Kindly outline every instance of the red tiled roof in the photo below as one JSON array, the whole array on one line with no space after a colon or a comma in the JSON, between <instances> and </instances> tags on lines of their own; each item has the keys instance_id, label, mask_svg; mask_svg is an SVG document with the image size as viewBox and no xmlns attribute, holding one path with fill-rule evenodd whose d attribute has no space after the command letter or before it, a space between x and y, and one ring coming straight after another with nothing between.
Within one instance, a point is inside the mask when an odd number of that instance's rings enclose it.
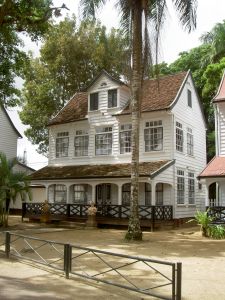
<instances>
[{"instance_id":1,"label":"red tiled roof","mask_svg":"<svg viewBox=\"0 0 225 300\"><path fill-rule=\"evenodd\" d=\"M177 74L165 76L158 79L153 79L144 81L143 88L143 94L141 106L141 111L144 112L154 111L168 109L171 105L175 99L182 84L188 72L182 72ZM129 106L123 110L122 114L130 113L131 111Z\"/></svg>"},{"instance_id":2,"label":"red tiled roof","mask_svg":"<svg viewBox=\"0 0 225 300\"><path fill-rule=\"evenodd\" d=\"M53 125L67 123L76 121L86 119L86 117L88 109L88 97L87 93L83 92L81 92L75 94L66 105L56 116L56 117L49 121L48 125Z\"/></svg>"},{"instance_id":3,"label":"red tiled roof","mask_svg":"<svg viewBox=\"0 0 225 300\"><path fill-rule=\"evenodd\" d=\"M216 95L213 100L213 102L216 102L225 101L225 71L222 78L222 79L220 83L220 85L218 89L218 91Z\"/></svg>"},{"instance_id":4,"label":"red tiled roof","mask_svg":"<svg viewBox=\"0 0 225 300\"><path fill-rule=\"evenodd\" d=\"M35 172L29 176L29 180L44 180L67 179L77 179L100 178L117 178L130 177L131 171L131 165L128 163L124 164L86 165L61 166L47 166ZM164 161L145 162L139 164L139 173L140 177L147 177L156 175L174 163L174 161L169 161L164 160Z\"/></svg>"},{"instance_id":5,"label":"red tiled roof","mask_svg":"<svg viewBox=\"0 0 225 300\"><path fill-rule=\"evenodd\" d=\"M143 88L143 95L141 107L141 111L145 112L168 109L171 105L175 99L182 84L188 72L182 72L177 74L165 76L158 79L153 79L144 81ZM48 125L52 125L73 122L85 119L88 113L88 98L87 93L80 92L74 95L73 97L67 104L58 114L57 116L50 121ZM130 114L130 110L129 105L120 113L123 114Z\"/></svg>"},{"instance_id":6,"label":"red tiled roof","mask_svg":"<svg viewBox=\"0 0 225 300\"><path fill-rule=\"evenodd\" d=\"M225 177L225 157L214 157L208 164L204 170L200 173L199 178L221 177Z\"/></svg>"}]
</instances>

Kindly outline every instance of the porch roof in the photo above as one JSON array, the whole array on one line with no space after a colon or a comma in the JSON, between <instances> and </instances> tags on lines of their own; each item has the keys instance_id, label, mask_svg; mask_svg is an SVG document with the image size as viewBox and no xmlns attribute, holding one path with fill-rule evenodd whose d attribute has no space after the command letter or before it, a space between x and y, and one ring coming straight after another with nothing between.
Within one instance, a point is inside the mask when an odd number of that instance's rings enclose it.
<instances>
[{"instance_id":1,"label":"porch roof","mask_svg":"<svg viewBox=\"0 0 225 300\"><path fill-rule=\"evenodd\" d=\"M207 164L206 168L202 171L198 177L201 179L202 178L220 177L225 177L225 157L220 157L216 156Z\"/></svg>"},{"instance_id":2,"label":"porch roof","mask_svg":"<svg viewBox=\"0 0 225 300\"><path fill-rule=\"evenodd\" d=\"M131 173L131 166L130 162L125 164L113 164L91 165L83 165L61 166L47 166L35 172L29 176L29 180L45 180L68 179L77 179L110 178L129 178ZM157 175L170 166L176 161L173 160L160 160L162 161L143 162L139 164L139 177L150 177L152 178Z\"/></svg>"}]
</instances>

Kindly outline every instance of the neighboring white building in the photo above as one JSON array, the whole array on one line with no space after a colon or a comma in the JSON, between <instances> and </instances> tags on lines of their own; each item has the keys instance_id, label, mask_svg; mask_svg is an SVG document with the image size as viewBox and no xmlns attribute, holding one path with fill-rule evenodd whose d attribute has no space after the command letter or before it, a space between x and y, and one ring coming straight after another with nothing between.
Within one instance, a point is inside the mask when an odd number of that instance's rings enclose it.
<instances>
[{"instance_id":1,"label":"neighboring white building","mask_svg":"<svg viewBox=\"0 0 225 300\"><path fill-rule=\"evenodd\" d=\"M112 77L107 72L103 71L91 83L84 92L76 93L63 109L49 123L49 165L32 174L32 183L44 185L46 189L46 197L50 203L74 203L83 204L93 201L98 205L107 204L129 206L130 198L131 127L131 113L129 105L130 94L128 86L122 82ZM200 101L190 72L185 72L177 74L161 77L157 80L145 80L143 87L143 97L141 105L140 134L140 205L147 206L173 206L173 219L192 217L197 210L205 210L205 190L200 187L196 178L206 163L206 125Z\"/></svg>"},{"instance_id":2,"label":"neighboring white building","mask_svg":"<svg viewBox=\"0 0 225 300\"><path fill-rule=\"evenodd\" d=\"M206 167L201 173L199 177L202 183L206 185L206 191L207 189L206 198L206 206L225 206L225 74L224 72L218 91L216 95L213 99L214 112L215 116L215 134L216 152L216 156L210 161ZM209 195L210 186L216 183L216 199L212 199Z\"/></svg>"},{"instance_id":3,"label":"neighboring white building","mask_svg":"<svg viewBox=\"0 0 225 300\"><path fill-rule=\"evenodd\" d=\"M0 152L2 152L6 155L7 159L12 159L16 157L17 157L17 142L18 138L22 138L22 136L16 128L9 116L6 110L3 106L0 105ZM43 201L44 199L45 194L43 192L43 187L36 187L36 186L31 188L32 193L34 201ZM28 175L34 172L34 169L33 169L22 163L18 161L18 163L14 166L14 170L17 172L24 172L28 174ZM22 206L21 201L18 196L18 198L14 204L12 203L11 207L14 209L21 209Z\"/></svg>"}]
</instances>

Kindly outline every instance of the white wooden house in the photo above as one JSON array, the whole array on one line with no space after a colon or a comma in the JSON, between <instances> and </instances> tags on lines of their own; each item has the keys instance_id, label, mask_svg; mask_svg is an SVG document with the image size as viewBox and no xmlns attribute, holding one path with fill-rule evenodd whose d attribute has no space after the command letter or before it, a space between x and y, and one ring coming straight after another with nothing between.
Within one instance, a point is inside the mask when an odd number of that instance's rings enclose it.
<instances>
[{"instance_id":1,"label":"white wooden house","mask_svg":"<svg viewBox=\"0 0 225 300\"><path fill-rule=\"evenodd\" d=\"M32 182L46 186L46 197L50 203L60 204L79 204L84 205L93 200L98 206L120 206L129 210L130 194L131 127L131 113L129 105L130 95L129 87L122 82L110 76L106 71L102 71L83 92L76 93L63 109L49 123L49 165L32 174ZM141 207L170 207L174 219L190 217L194 215L196 209L203 210L205 206L205 190L199 186L196 178L206 163L206 126L200 101L190 72L184 72L179 74L162 77L157 80L145 80L143 88L143 97L141 105L140 134L140 160L139 199Z\"/></svg>"},{"instance_id":2,"label":"white wooden house","mask_svg":"<svg viewBox=\"0 0 225 300\"><path fill-rule=\"evenodd\" d=\"M225 207L225 73L224 73L216 95L213 99L214 112L215 116L215 137L216 155L208 164L205 169L201 172L199 176L201 183L206 184L206 206L221 206ZM209 190L211 186L216 183L216 197L212 199L209 195Z\"/></svg>"},{"instance_id":3,"label":"white wooden house","mask_svg":"<svg viewBox=\"0 0 225 300\"><path fill-rule=\"evenodd\" d=\"M16 128L11 119L6 109L1 105L0 106L0 152L2 152L6 155L7 159L12 159L16 157L17 157L17 142L19 138L22 138L22 136ZM33 186L31 189L32 194L34 199L42 200L43 201L45 195L43 192L43 187L37 186ZM18 162L14 167L14 171L19 172L24 172L28 174L28 175L34 172L34 169L33 169L22 163L18 161ZM21 209L22 207L21 201L19 197L18 198L14 204L12 203L11 205L12 209Z\"/></svg>"}]
</instances>

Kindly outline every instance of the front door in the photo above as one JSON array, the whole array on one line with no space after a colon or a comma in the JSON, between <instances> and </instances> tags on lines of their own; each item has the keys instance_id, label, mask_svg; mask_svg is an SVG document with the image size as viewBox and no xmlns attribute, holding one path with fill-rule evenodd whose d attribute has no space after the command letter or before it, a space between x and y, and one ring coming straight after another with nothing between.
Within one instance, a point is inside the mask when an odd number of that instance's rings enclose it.
<instances>
[{"instance_id":1,"label":"front door","mask_svg":"<svg viewBox=\"0 0 225 300\"><path fill-rule=\"evenodd\" d=\"M96 202L97 206L111 204L111 184L101 184L96 186Z\"/></svg>"}]
</instances>

